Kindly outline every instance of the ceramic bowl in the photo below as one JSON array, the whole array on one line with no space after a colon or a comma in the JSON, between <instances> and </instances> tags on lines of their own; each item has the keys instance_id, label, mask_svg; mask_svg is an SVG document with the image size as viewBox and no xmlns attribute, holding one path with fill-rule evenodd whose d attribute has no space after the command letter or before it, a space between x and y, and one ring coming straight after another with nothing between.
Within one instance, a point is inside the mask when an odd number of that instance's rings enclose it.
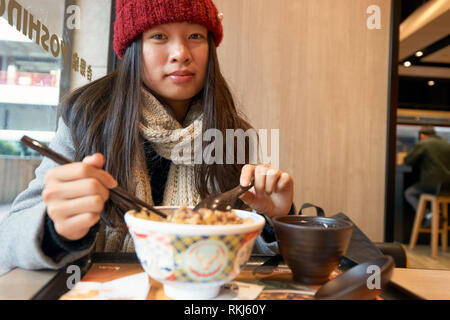
<instances>
[{"instance_id":1,"label":"ceramic bowl","mask_svg":"<svg viewBox=\"0 0 450 320\"><path fill-rule=\"evenodd\" d=\"M342 220L330 218L295 215L290 216L281 216L273 218L276 236L282 256L292 271L294 280L301 283L308 284L322 284L329 280L330 273L337 268L348 247L351 237L354 225L349 222Z\"/></svg>"},{"instance_id":2,"label":"ceramic bowl","mask_svg":"<svg viewBox=\"0 0 450 320\"><path fill-rule=\"evenodd\" d=\"M254 222L235 225L197 225L179 224L155 221L138 218L129 212L125 213L125 220L134 242L136 254L144 269L150 277L162 283L166 294L169 298L185 300L200 299L211 299L217 296L222 285L234 279L240 272L240 267L247 262L251 254L256 238L261 232L265 222L264 218L256 213L239 210L234 210L240 218L251 218ZM177 209L177 207L156 207L166 212Z\"/></svg>"}]
</instances>

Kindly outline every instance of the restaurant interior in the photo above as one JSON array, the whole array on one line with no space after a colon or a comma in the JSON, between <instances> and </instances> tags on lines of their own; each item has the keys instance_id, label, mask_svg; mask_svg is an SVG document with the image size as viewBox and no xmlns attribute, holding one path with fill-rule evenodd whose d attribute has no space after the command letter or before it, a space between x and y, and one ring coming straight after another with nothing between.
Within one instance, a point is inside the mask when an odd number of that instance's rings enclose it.
<instances>
[{"instance_id":1,"label":"restaurant interior","mask_svg":"<svg viewBox=\"0 0 450 320\"><path fill-rule=\"evenodd\" d=\"M440 233L430 227L415 226L418 211L407 202L404 191L419 180L420 166L404 164L404 158L419 141L419 131L425 126L432 126L438 136L450 143L450 0L213 0L219 11L223 13L224 41L218 51L222 71L230 86L238 107L256 128L279 129L279 167L292 175L295 182L294 203L297 211L307 202L322 208L327 217L343 212L375 244L383 251L394 256L398 267L411 269L450 270L450 254L444 241L448 242L448 219L441 218L447 225L439 225ZM120 63L112 44L116 0L17 0L49 33L62 41L51 42L48 51L17 25L17 20L8 21L8 8L0 19L0 187L0 225L7 217L14 199L27 188L43 158L39 153L24 146L19 140L25 134L48 145L57 130L58 106L66 94L115 70ZM442 200L442 209L432 213L443 217L450 204L450 195L438 191L431 194L426 206L432 210L432 201ZM23 291L0 292L0 299L23 298ZM54 275L49 273L28 290L36 291ZM303 215L316 215L314 208L303 209ZM0 276L0 286L13 271L5 276Z\"/></svg>"},{"instance_id":2,"label":"restaurant interior","mask_svg":"<svg viewBox=\"0 0 450 320\"><path fill-rule=\"evenodd\" d=\"M403 1L402 5L399 41L398 99L396 129L396 148L395 191L395 214L401 223L394 223L392 240L407 244L410 263L426 268L449 268L448 252L439 252L442 258L432 259L430 255L431 234L427 233L420 233L417 240L418 246L411 251L410 247L416 210L405 200L404 191L419 180L420 172L420 165L405 165L402 161L402 157L410 151L419 140L419 130L424 126L433 126L437 135L446 141L450 141L450 80L449 60L450 28L448 13L436 14L440 10L437 6L444 3L429 1Z\"/></svg>"}]
</instances>

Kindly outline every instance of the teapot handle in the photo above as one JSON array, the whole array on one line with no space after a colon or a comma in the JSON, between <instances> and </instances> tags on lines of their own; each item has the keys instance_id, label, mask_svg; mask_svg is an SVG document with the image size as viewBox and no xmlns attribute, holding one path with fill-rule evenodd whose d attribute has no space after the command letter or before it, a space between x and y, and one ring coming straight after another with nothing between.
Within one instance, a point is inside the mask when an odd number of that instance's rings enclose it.
<instances>
[{"instance_id":1,"label":"teapot handle","mask_svg":"<svg viewBox=\"0 0 450 320\"><path fill-rule=\"evenodd\" d=\"M301 207L299 212L298 215L302 215L302 210L308 208L312 207L316 209L316 212L317 216L321 217L325 217L325 214L323 209L322 208L310 203L304 203Z\"/></svg>"}]
</instances>

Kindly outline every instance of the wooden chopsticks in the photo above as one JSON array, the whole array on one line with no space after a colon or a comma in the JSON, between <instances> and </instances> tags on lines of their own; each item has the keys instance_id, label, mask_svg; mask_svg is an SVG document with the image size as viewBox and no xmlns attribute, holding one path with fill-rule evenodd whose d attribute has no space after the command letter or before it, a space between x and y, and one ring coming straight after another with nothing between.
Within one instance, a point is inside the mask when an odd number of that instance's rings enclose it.
<instances>
[{"instance_id":1,"label":"wooden chopsticks","mask_svg":"<svg viewBox=\"0 0 450 320\"><path fill-rule=\"evenodd\" d=\"M167 214L157 209L136 197L119 186L116 187L110 190L110 197L113 203L114 203L120 207L123 206L131 208L129 209L141 210L142 207L157 214L164 218L167 218ZM27 136L23 136L21 139L22 143L38 152L43 155L51 159L57 163L61 165L73 163L73 161L56 152L50 148L43 144ZM110 227L114 227L114 226L110 219L102 212L101 217L103 222Z\"/></svg>"}]
</instances>

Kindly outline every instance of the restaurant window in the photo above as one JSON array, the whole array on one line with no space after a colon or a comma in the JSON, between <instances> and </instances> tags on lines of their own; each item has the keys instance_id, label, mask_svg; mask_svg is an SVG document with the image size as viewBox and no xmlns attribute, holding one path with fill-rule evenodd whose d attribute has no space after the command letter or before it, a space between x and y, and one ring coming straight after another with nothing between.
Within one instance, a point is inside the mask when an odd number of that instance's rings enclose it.
<instances>
[{"instance_id":1,"label":"restaurant window","mask_svg":"<svg viewBox=\"0 0 450 320\"><path fill-rule=\"evenodd\" d=\"M26 135L48 144L54 136L57 128L58 107L63 97L75 89L105 75L107 71L111 24L111 0L98 0L94 1L82 0L0 0L0 178L2 186L0 190L0 218L9 208L15 197L26 188L28 184L34 177L34 170L43 159L40 155L20 143L21 136Z\"/></svg>"}]
</instances>

